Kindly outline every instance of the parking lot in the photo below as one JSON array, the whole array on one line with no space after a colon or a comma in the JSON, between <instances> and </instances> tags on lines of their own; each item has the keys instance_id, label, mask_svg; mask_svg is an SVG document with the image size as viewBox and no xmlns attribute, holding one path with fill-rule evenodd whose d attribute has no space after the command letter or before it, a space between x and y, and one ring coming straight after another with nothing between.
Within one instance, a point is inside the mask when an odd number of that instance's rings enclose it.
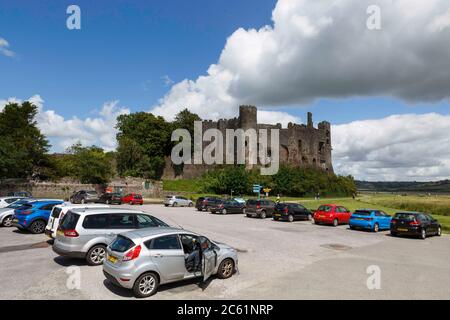
<instances>
[{"instance_id":1,"label":"parking lot","mask_svg":"<svg viewBox=\"0 0 450 320\"><path fill-rule=\"evenodd\" d=\"M203 234L213 240L226 243L236 248L239 253L239 273L227 280L211 279L205 283L190 281L162 286L157 294L149 299L365 299L450 299L450 268L450 237L446 235L421 240L408 238L393 238L386 232L375 233L349 230L347 226L332 227L315 225L307 221L289 223L247 218L243 215L215 215L197 211L192 208L166 208L161 205L145 205L132 208L144 210L172 225L179 225L189 230ZM89 267L82 261L59 257L53 252L47 237L43 234L35 235L19 231L15 228L0 228L0 281L2 285L0 299L134 299L131 291L115 287L104 279L101 267ZM367 273L368 266L377 266L381 272L381 289L368 290L367 280L371 275ZM67 284L69 266L80 267L81 284L79 289L68 289Z\"/></svg>"}]
</instances>

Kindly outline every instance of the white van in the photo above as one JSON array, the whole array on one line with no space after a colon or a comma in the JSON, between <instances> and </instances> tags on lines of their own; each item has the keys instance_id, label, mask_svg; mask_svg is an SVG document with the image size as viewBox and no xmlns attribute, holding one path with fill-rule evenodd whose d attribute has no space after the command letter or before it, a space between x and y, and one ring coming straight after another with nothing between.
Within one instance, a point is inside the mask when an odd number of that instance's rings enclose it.
<instances>
[{"instance_id":1,"label":"white van","mask_svg":"<svg viewBox=\"0 0 450 320\"><path fill-rule=\"evenodd\" d=\"M60 205L56 205L52 210L47 225L45 229L45 234L52 239L56 239L56 232L60 222L63 217L69 210L79 208L83 209L94 208L110 208L110 205L100 204L79 204L65 203Z\"/></svg>"}]
</instances>

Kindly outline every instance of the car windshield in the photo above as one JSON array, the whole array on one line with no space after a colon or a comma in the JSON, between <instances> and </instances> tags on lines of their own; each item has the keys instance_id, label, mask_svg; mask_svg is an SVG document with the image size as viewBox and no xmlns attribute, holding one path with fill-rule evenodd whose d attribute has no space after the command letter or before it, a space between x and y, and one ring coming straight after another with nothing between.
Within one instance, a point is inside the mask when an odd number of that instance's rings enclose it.
<instances>
[{"instance_id":1,"label":"car windshield","mask_svg":"<svg viewBox=\"0 0 450 320\"><path fill-rule=\"evenodd\" d=\"M416 215L408 213L398 213L395 215L395 219L406 220L411 221L416 219Z\"/></svg>"},{"instance_id":2,"label":"car windshield","mask_svg":"<svg viewBox=\"0 0 450 320\"><path fill-rule=\"evenodd\" d=\"M331 206L320 206L318 209L318 211L329 212L331 212L332 208Z\"/></svg>"},{"instance_id":3,"label":"car windshield","mask_svg":"<svg viewBox=\"0 0 450 320\"><path fill-rule=\"evenodd\" d=\"M133 241L130 239L126 237L119 235L115 238L115 239L110 246L110 247L112 251L121 252L121 253L126 251L131 248L135 245Z\"/></svg>"},{"instance_id":4,"label":"car windshield","mask_svg":"<svg viewBox=\"0 0 450 320\"><path fill-rule=\"evenodd\" d=\"M354 214L359 215L365 216L369 216L371 215L371 211L363 210L356 210L354 213Z\"/></svg>"},{"instance_id":5,"label":"car windshield","mask_svg":"<svg viewBox=\"0 0 450 320\"><path fill-rule=\"evenodd\" d=\"M28 202L28 200L21 200L14 202L7 206L9 208L18 208L22 206Z\"/></svg>"}]
</instances>

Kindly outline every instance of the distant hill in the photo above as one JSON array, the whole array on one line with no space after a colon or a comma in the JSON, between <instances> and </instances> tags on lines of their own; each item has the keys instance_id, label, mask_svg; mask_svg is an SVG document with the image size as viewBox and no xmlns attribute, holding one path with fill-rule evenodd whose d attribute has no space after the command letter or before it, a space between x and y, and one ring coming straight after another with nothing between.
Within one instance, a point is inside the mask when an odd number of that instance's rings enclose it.
<instances>
[{"instance_id":1,"label":"distant hill","mask_svg":"<svg viewBox=\"0 0 450 320\"><path fill-rule=\"evenodd\" d=\"M402 192L425 193L450 193L450 180L441 180L443 181L427 182L418 182L414 181L408 182L382 182L356 181L356 184L358 191L386 192Z\"/></svg>"}]
</instances>

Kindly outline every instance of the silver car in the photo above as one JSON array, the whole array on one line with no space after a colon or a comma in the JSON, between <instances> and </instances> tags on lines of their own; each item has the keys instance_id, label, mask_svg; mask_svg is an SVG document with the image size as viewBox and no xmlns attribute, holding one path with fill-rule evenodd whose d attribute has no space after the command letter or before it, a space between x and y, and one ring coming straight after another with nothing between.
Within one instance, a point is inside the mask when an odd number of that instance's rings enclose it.
<instances>
[{"instance_id":1,"label":"silver car","mask_svg":"<svg viewBox=\"0 0 450 320\"><path fill-rule=\"evenodd\" d=\"M202 277L204 281L212 275L216 274L218 278L225 279L231 277L237 269L238 263L237 251L231 247L227 245L211 241L205 237L182 229L170 228L155 228L149 229L137 230L119 234L115 240L107 248L107 258L103 266L103 271L106 278L116 285L133 290L136 297L147 297L156 293L159 285L198 277Z\"/></svg>"},{"instance_id":2,"label":"silver car","mask_svg":"<svg viewBox=\"0 0 450 320\"><path fill-rule=\"evenodd\" d=\"M166 223L152 216L141 211L118 208L90 208L88 209L74 209L70 210L66 213L61 221L56 233L56 237L53 246L53 251L62 256L85 259L89 265L98 265L102 264L104 259L107 245L113 241L119 233L136 229L158 227L169 227Z\"/></svg>"},{"instance_id":3,"label":"silver car","mask_svg":"<svg viewBox=\"0 0 450 320\"><path fill-rule=\"evenodd\" d=\"M175 207L178 206L185 206L192 207L193 205L193 201L186 198L182 196L166 196L164 202L164 204L166 207L171 206Z\"/></svg>"},{"instance_id":4,"label":"silver car","mask_svg":"<svg viewBox=\"0 0 450 320\"><path fill-rule=\"evenodd\" d=\"M4 227L11 227L14 213L14 210L31 201L36 199L28 198L24 198L14 202L3 208L0 208L0 224Z\"/></svg>"}]
</instances>

